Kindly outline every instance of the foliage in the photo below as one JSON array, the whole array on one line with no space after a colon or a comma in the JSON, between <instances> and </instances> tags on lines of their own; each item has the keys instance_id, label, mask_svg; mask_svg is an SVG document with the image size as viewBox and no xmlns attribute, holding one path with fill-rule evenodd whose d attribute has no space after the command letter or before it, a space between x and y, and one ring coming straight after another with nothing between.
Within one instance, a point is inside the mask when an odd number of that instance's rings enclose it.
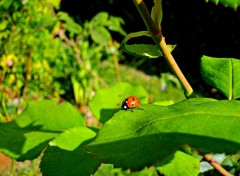
<instances>
[{"instance_id":1,"label":"foliage","mask_svg":"<svg viewBox=\"0 0 240 176\"><path fill-rule=\"evenodd\" d=\"M156 56L163 56L175 74L176 78L168 74L163 75L160 86L169 81L184 89L187 99L176 103L171 101L168 106L162 106L160 102L149 104L148 95L143 85L133 85L123 82L113 84L109 87L99 74L99 66L103 61L112 59L117 70L117 62L115 57L119 55L119 44L113 41L109 30L116 31L125 36L125 32L121 27L122 22L120 18L113 17L104 12L98 14L82 26L78 24L64 12L54 13L54 9L46 4L53 1L22 1L24 2L10 1L2 6L4 20L1 24L1 36L3 40L0 44L2 54L1 65L1 83L3 110L7 116L6 108L4 102L23 95L27 97L38 91L42 94L54 97L66 93L72 83L75 99L75 105L82 106L88 104L93 115L100 124L97 129L92 127L81 114L86 114L79 108L80 112L68 102L62 102L51 100L29 101L23 111L13 120L7 123L0 123L0 151L19 161L41 157L40 169L43 175L84 175L99 174L98 168L108 163L110 167L121 168L122 173L130 174L134 173L141 175L146 171L156 174L173 175L199 175L201 161L205 159L205 154L212 153L224 153L228 156L223 164L230 166L233 174L239 173L239 164L240 132L238 128L240 122L238 82L239 78L238 69L239 60L227 58L218 59L203 55L201 65L201 72L206 82L220 91L230 100L220 100L209 98L197 98L171 54L172 48L166 44L161 30L162 12L161 0L155 0L151 13L149 13L144 3L134 2L148 30L147 36L152 38L158 51ZM122 110L120 108L123 99L130 95L137 95L141 101L140 109ZM135 37L145 36L146 32L127 35L122 45L124 47L130 38ZM136 45L127 48L131 54L139 54L142 48L135 49L141 45ZM55 83L59 86L51 87ZM212 161L207 160L211 165ZM13 11L8 12L13 7ZM116 75L120 73L116 71Z\"/></svg>"},{"instance_id":2,"label":"foliage","mask_svg":"<svg viewBox=\"0 0 240 176\"><path fill-rule=\"evenodd\" d=\"M120 102L125 98L134 94L136 96L140 98L141 103L147 103L147 94L143 87L141 86L131 86L130 84L126 83L120 83L108 88L106 88L98 91L92 99L89 104L89 106L93 114L99 121L104 123L105 122L109 120L121 107L121 106Z\"/></svg>"},{"instance_id":3,"label":"foliage","mask_svg":"<svg viewBox=\"0 0 240 176\"><path fill-rule=\"evenodd\" d=\"M57 1L52 4L52 1L11 1L7 2L3 1L0 7L2 12L1 15L1 38L0 47L1 57L0 64L1 68L0 72L1 82L2 101L9 103L16 99L35 99L48 97L59 98L62 96L80 106L84 106L92 96L95 90L103 86L106 86L97 73L99 64L101 60L106 59L110 60L119 55L118 49L120 45L113 40L109 30L118 32L124 36L125 33L121 26L123 22L121 18L111 16L104 12L97 14L90 22L86 21L82 26L78 24L64 12L55 13L53 7ZM72 88L74 91L74 95L68 95L72 92Z\"/></svg>"},{"instance_id":4,"label":"foliage","mask_svg":"<svg viewBox=\"0 0 240 176\"><path fill-rule=\"evenodd\" d=\"M137 32L129 34L125 38L122 42L121 45L124 51L132 55L134 55L140 57L153 58L157 58L163 56L163 53L159 50L157 45L151 44L127 44L127 43L130 39L143 37L143 36L147 37L151 37L150 33L147 31L139 31L141 32ZM175 47L177 45L168 45L168 46L171 52Z\"/></svg>"},{"instance_id":5,"label":"foliage","mask_svg":"<svg viewBox=\"0 0 240 176\"><path fill-rule=\"evenodd\" d=\"M240 3L240 1L238 0L209 0L212 2L216 4L220 3L224 5L224 6L228 6L232 8L237 9ZM209 1L207 0L206 0L207 2Z\"/></svg>"},{"instance_id":6,"label":"foliage","mask_svg":"<svg viewBox=\"0 0 240 176\"><path fill-rule=\"evenodd\" d=\"M240 67L240 61L236 59L230 58L215 58L207 56L203 56L201 60L202 69L201 67L203 77L206 81L206 82L220 91L230 100L239 98L240 96L240 91L239 93L240 87L240 79L239 75Z\"/></svg>"}]
</instances>

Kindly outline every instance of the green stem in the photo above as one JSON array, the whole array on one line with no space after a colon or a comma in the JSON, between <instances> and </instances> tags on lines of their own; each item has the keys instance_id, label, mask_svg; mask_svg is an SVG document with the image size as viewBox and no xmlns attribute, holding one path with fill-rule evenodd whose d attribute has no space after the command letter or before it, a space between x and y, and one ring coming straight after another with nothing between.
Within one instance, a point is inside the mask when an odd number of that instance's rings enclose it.
<instances>
[{"instance_id":1,"label":"green stem","mask_svg":"<svg viewBox=\"0 0 240 176\"><path fill-rule=\"evenodd\" d=\"M5 97L3 92L2 97L2 102L1 102L4 113L7 121L8 122L12 121L11 120L7 110L5 102Z\"/></svg>"},{"instance_id":2,"label":"green stem","mask_svg":"<svg viewBox=\"0 0 240 176\"><path fill-rule=\"evenodd\" d=\"M194 96L193 90L192 88L185 77L175 61L166 43L164 38L163 37L159 44L160 47L162 51L164 56L165 56L166 60L167 61L169 66L170 66L172 70L178 78L182 85L183 86L186 97L189 97Z\"/></svg>"},{"instance_id":3,"label":"green stem","mask_svg":"<svg viewBox=\"0 0 240 176\"><path fill-rule=\"evenodd\" d=\"M177 64L168 48L164 38L160 27L158 28L155 23L154 23L148 10L143 0L133 0L148 30L152 36L152 37L155 42L159 47L159 48L162 52L165 58L165 59L172 70L175 74L182 85L184 89L185 95L188 98L192 97L196 97L191 86L190 85L180 69Z\"/></svg>"},{"instance_id":4,"label":"green stem","mask_svg":"<svg viewBox=\"0 0 240 176\"><path fill-rule=\"evenodd\" d=\"M160 39L162 38L162 34L161 29L157 27L153 21L153 19L152 19L150 14L143 0L133 0L136 7L137 7L138 11L140 14L148 30L153 37L156 37Z\"/></svg>"},{"instance_id":5,"label":"green stem","mask_svg":"<svg viewBox=\"0 0 240 176\"><path fill-rule=\"evenodd\" d=\"M119 64L118 59L116 55L117 54L114 54L112 55L114 63L115 71L116 78L118 82L121 82L121 78L119 68Z\"/></svg>"},{"instance_id":6,"label":"green stem","mask_svg":"<svg viewBox=\"0 0 240 176\"><path fill-rule=\"evenodd\" d=\"M8 176L14 176L15 174L14 173L15 169L16 161L15 159L12 159L11 170L10 171L10 175Z\"/></svg>"}]
</instances>

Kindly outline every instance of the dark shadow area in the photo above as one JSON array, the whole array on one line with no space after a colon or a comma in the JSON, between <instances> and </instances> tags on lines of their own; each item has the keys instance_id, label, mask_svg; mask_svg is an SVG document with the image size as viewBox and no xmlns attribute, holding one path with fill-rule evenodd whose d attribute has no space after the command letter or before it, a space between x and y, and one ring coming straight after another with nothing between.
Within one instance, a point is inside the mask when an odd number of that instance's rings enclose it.
<instances>
[{"instance_id":1,"label":"dark shadow area","mask_svg":"<svg viewBox=\"0 0 240 176\"><path fill-rule=\"evenodd\" d=\"M42 159L41 166L40 165L42 171L44 175L54 175L58 176L63 175L69 175L73 176L82 175L90 175L94 173L98 168L100 166L100 162L92 158L89 153L79 147L72 151L69 151L61 149L57 147L48 147L45 152Z\"/></svg>"},{"instance_id":2,"label":"dark shadow area","mask_svg":"<svg viewBox=\"0 0 240 176\"><path fill-rule=\"evenodd\" d=\"M104 123L109 120L109 119L113 117L114 114L120 110L122 110L120 108L117 108L113 109L101 109L100 114L100 120L99 121L103 123Z\"/></svg>"},{"instance_id":3,"label":"dark shadow area","mask_svg":"<svg viewBox=\"0 0 240 176\"><path fill-rule=\"evenodd\" d=\"M129 138L130 139L121 140L116 138L114 139L108 138L105 143L104 140L99 141L99 144L97 144L98 140L96 138L96 142L92 144L89 144L86 148L95 158L102 162L107 163L114 164L115 167L126 168L130 168L134 170L138 170L146 166L150 166L170 155L170 154L183 145L187 144L195 149L204 153L210 153L208 152L219 153L227 152L231 153L235 153L239 150L240 144L231 141L209 137L202 136L196 135L192 135L181 133L163 133L159 132L158 134L155 134ZM111 142L110 140L116 140Z\"/></svg>"},{"instance_id":4,"label":"dark shadow area","mask_svg":"<svg viewBox=\"0 0 240 176\"><path fill-rule=\"evenodd\" d=\"M54 132L50 130L43 130L41 129L41 125L33 125L33 123L25 127L21 127L16 123L14 121L9 123L4 124L0 124L0 148L6 155L16 159L16 160L20 161L37 158L45 147L47 146L49 141L56 136L60 132ZM41 139L43 142L37 144L34 140L37 137L34 135L39 135L40 132L45 132L50 134L42 135L41 134ZM29 144L32 139L32 146Z\"/></svg>"}]
</instances>

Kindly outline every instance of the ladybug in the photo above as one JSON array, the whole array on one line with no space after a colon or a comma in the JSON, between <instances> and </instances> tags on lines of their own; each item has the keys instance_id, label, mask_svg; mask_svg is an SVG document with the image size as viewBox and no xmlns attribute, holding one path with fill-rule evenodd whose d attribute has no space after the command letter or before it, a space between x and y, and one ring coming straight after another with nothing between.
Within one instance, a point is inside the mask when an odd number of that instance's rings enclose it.
<instances>
[{"instance_id":1,"label":"ladybug","mask_svg":"<svg viewBox=\"0 0 240 176\"><path fill-rule=\"evenodd\" d=\"M135 96L131 96L127 97L127 98L123 100L121 107L123 110L133 109L139 106L140 106L140 100Z\"/></svg>"}]
</instances>

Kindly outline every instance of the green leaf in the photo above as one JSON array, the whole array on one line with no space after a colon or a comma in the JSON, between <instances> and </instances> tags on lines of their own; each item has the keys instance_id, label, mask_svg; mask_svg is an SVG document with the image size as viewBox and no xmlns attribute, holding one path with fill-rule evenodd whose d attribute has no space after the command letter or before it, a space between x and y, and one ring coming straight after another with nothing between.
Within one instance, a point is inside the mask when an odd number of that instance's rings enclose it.
<instances>
[{"instance_id":1,"label":"green leaf","mask_svg":"<svg viewBox=\"0 0 240 176\"><path fill-rule=\"evenodd\" d=\"M94 116L98 119L103 123L110 119L115 113L121 109L121 105L123 100L129 96L133 95L138 97L139 98L141 103L147 103L147 93L142 86L132 86L127 83L123 82L115 85L111 87L98 90L94 97L90 100L89 105L90 108Z\"/></svg>"},{"instance_id":2,"label":"green leaf","mask_svg":"<svg viewBox=\"0 0 240 176\"><path fill-rule=\"evenodd\" d=\"M156 26L160 27L159 28L161 27L161 23L163 14L162 9L162 0L154 0L154 5L151 12L151 16Z\"/></svg>"},{"instance_id":3,"label":"green leaf","mask_svg":"<svg viewBox=\"0 0 240 176\"><path fill-rule=\"evenodd\" d=\"M80 145L84 145L82 144L87 142L86 141L95 137L96 133L88 128L87 127L79 126L77 127L72 128L68 130L67 130L58 136L49 143L50 146L56 146L62 149L72 151L76 149Z\"/></svg>"},{"instance_id":4,"label":"green leaf","mask_svg":"<svg viewBox=\"0 0 240 176\"><path fill-rule=\"evenodd\" d=\"M100 26L98 25L103 26L104 26L108 24L108 22L109 14L106 12L100 12L98 13L92 18L90 22L92 26L93 25L95 27Z\"/></svg>"},{"instance_id":5,"label":"green leaf","mask_svg":"<svg viewBox=\"0 0 240 176\"><path fill-rule=\"evenodd\" d=\"M57 101L49 100L44 100L42 101L35 102L33 101L29 102L25 111L17 117L15 121L18 126L21 127L26 127L30 125L36 126L37 127L41 127L41 129L49 130L61 131L77 126L85 126L85 121L81 114L79 113L77 109L73 107L70 103L66 102L58 103Z\"/></svg>"},{"instance_id":6,"label":"green leaf","mask_svg":"<svg viewBox=\"0 0 240 176\"><path fill-rule=\"evenodd\" d=\"M5 30L6 29L8 24L7 20L2 20L0 23L0 30L1 32Z\"/></svg>"},{"instance_id":7,"label":"green leaf","mask_svg":"<svg viewBox=\"0 0 240 176\"><path fill-rule=\"evenodd\" d=\"M105 27L103 26L108 27L109 30L113 31L118 32L123 35L124 35L125 37L126 33L121 26L121 24L124 24L124 22L122 18L118 17L111 16L106 12L100 12L92 18L90 22L90 28L95 28L100 26Z\"/></svg>"},{"instance_id":8,"label":"green leaf","mask_svg":"<svg viewBox=\"0 0 240 176\"><path fill-rule=\"evenodd\" d=\"M53 176L57 176L62 175L60 176L79 175L88 176L94 173L100 165L98 161L92 158L91 157L88 152L84 151L82 147L87 144L95 137L96 133L88 128L86 127L75 127L68 130L63 133L49 143L50 145L44 153L40 166L43 175Z\"/></svg>"},{"instance_id":9,"label":"green leaf","mask_svg":"<svg viewBox=\"0 0 240 176\"><path fill-rule=\"evenodd\" d=\"M229 99L236 99L240 97L240 60L235 59L231 58L216 58L207 56L203 56L201 59L201 72L204 80L210 85L217 89L221 92Z\"/></svg>"},{"instance_id":10,"label":"green leaf","mask_svg":"<svg viewBox=\"0 0 240 176\"><path fill-rule=\"evenodd\" d=\"M57 13L57 18L58 16L59 20L63 21L66 25L65 27L73 34L77 34L81 32L82 31L82 27L71 18L67 13L63 12L61 12L61 11Z\"/></svg>"},{"instance_id":11,"label":"green leaf","mask_svg":"<svg viewBox=\"0 0 240 176\"><path fill-rule=\"evenodd\" d=\"M128 34L124 39L121 44L122 47L124 51L132 55L140 57L153 58L157 58L163 56L162 52L161 51L157 45L153 44L127 44L127 43L130 39L143 37L143 36L147 37L151 37L150 33L147 31L139 31L141 32L136 32ZM172 51L175 47L177 45L168 45L170 51Z\"/></svg>"},{"instance_id":12,"label":"green leaf","mask_svg":"<svg viewBox=\"0 0 240 176\"><path fill-rule=\"evenodd\" d=\"M156 167L159 172L165 176L173 176L171 175L178 176L184 176L182 175L189 176L196 176L199 174L200 168L200 160L191 156L180 151L177 151L173 153L175 154L169 156L156 165L158 166Z\"/></svg>"},{"instance_id":13,"label":"green leaf","mask_svg":"<svg viewBox=\"0 0 240 176\"><path fill-rule=\"evenodd\" d=\"M49 141L58 135L63 131L69 128L77 126L85 126L85 120L80 114L71 104L66 102L59 104L57 102L49 100L43 100L45 101L33 102L29 102L28 106L21 115L17 117L15 121L5 124L0 124L0 150L10 157L20 160L33 159L37 157L41 152L45 148Z\"/></svg>"},{"instance_id":14,"label":"green leaf","mask_svg":"<svg viewBox=\"0 0 240 176\"><path fill-rule=\"evenodd\" d=\"M99 162L91 157L88 152L85 151L80 148L78 148L73 151L68 151L61 149L57 147L48 147L44 153L40 166L42 172L44 176L74 176L79 175L84 176L88 176L95 173L100 164Z\"/></svg>"},{"instance_id":15,"label":"green leaf","mask_svg":"<svg viewBox=\"0 0 240 176\"><path fill-rule=\"evenodd\" d=\"M109 31L104 27L103 26L100 26L96 27L91 28L90 32L91 36L91 37L95 42L100 44L103 45L107 45L107 44L111 39L111 35Z\"/></svg>"},{"instance_id":16,"label":"green leaf","mask_svg":"<svg viewBox=\"0 0 240 176\"><path fill-rule=\"evenodd\" d=\"M108 22L108 25L107 25L110 30L112 31L119 32L121 35L126 36L127 34L121 26L121 24L124 24L124 22L122 18L118 17L110 16L110 18Z\"/></svg>"},{"instance_id":17,"label":"green leaf","mask_svg":"<svg viewBox=\"0 0 240 176\"><path fill-rule=\"evenodd\" d=\"M47 2L52 4L54 7L58 9L60 4L61 0L47 0Z\"/></svg>"},{"instance_id":18,"label":"green leaf","mask_svg":"<svg viewBox=\"0 0 240 176\"><path fill-rule=\"evenodd\" d=\"M228 6L235 9L236 10L240 3L240 0L210 0L212 2L216 4L217 5L219 3L223 4L224 6ZM206 2L210 1L208 0L206 0Z\"/></svg>"},{"instance_id":19,"label":"green leaf","mask_svg":"<svg viewBox=\"0 0 240 176\"><path fill-rule=\"evenodd\" d=\"M229 153L234 153L238 151L240 147L240 128L240 110L239 112L240 102L235 100L230 101L228 100L218 101L210 99L192 99L194 98L168 106L163 106L147 104L139 106L145 110L134 109L133 111L120 111L114 115L114 117L104 124L100 130L95 141L94 141L85 147L97 158L105 163L111 163L115 165L115 167L128 168L138 170L146 166L152 165L158 161L167 157L169 153L173 152L177 148L186 144L196 149L206 153L211 152L220 153L224 152Z\"/></svg>"}]
</instances>

